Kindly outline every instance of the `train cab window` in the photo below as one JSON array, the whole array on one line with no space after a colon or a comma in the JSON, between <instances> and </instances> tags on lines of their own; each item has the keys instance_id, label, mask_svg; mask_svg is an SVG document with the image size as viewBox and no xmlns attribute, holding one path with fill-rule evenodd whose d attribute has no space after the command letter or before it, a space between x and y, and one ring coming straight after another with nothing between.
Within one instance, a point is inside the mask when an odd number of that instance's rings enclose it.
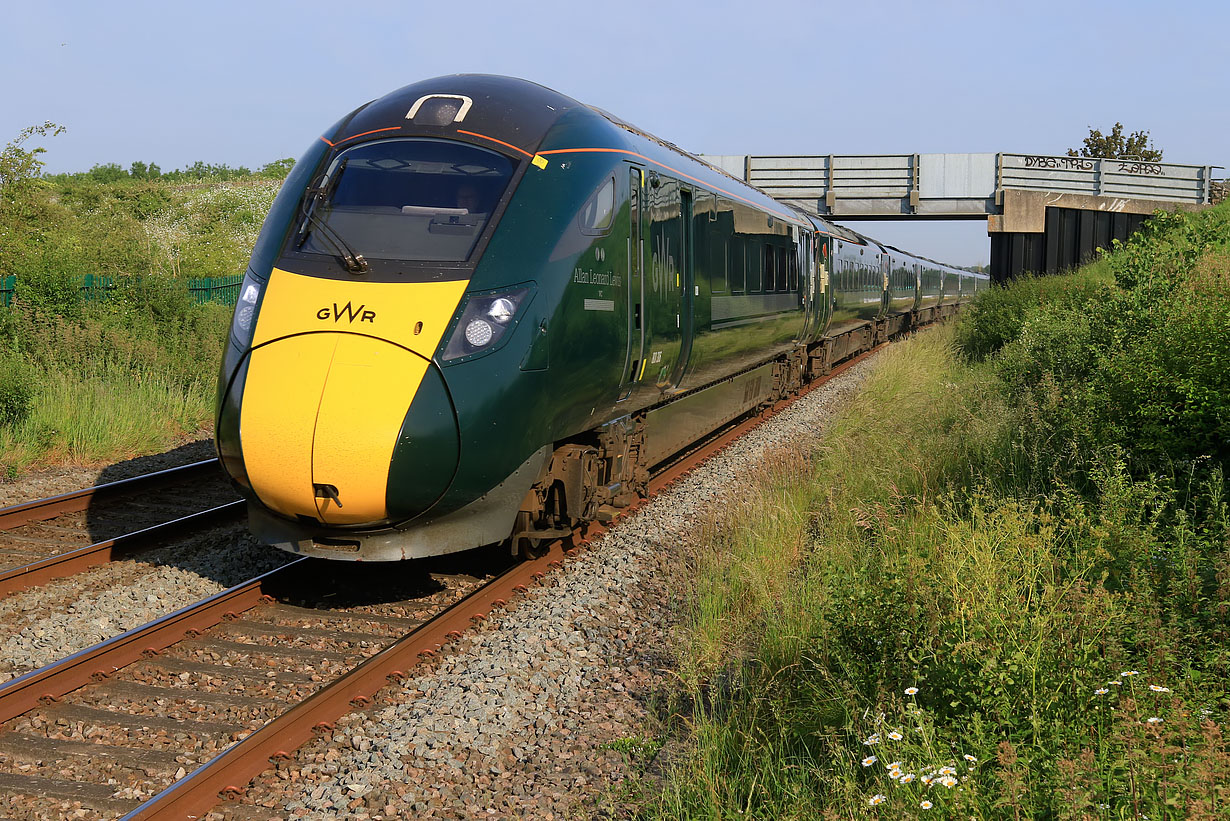
<instances>
[{"instance_id":1,"label":"train cab window","mask_svg":"<svg viewBox=\"0 0 1230 821\"><path fill-rule=\"evenodd\" d=\"M593 235L602 235L609 232L613 223L615 204L615 181L613 177L607 179L582 207L579 218L582 233Z\"/></svg>"},{"instance_id":2,"label":"train cab window","mask_svg":"<svg viewBox=\"0 0 1230 821\"><path fill-rule=\"evenodd\" d=\"M340 152L306 194L301 211L299 229L291 235L288 251L335 256L340 255L339 243L368 259L462 262L468 259L504 194L514 170L514 161L492 150L454 141L431 139L396 139L364 143Z\"/></svg>"}]
</instances>

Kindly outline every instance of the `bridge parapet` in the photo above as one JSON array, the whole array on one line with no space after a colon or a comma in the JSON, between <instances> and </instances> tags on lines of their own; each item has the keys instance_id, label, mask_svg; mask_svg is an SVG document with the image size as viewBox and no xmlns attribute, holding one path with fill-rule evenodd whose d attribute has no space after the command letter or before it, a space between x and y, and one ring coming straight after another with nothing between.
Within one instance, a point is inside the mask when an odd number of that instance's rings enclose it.
<instances>
[{"instance_id":1,"label":"bridge parapet","mask_svg":"<svg viewBox=\"0 0 1230 821\"><path fill-rule=\"evenodd\" d=\"M1004 191L1017 190L1196 205L1209 204L1212 196L1213 166L1004 153L843 155L706 155L702 158L779 199L794 202L812 212L837 219L941 218L946 219L976 218L1003 214Z\"/></svg>"},{"instance_id":2,"label":"bridge parapet","mask_svg":"<svg viewBox=\"0 0 1230 821\"><path fill-rule=\"evenodd\" d=\"M1200 166L1127 160L1011 154L999 154L998 189L1038 190L1058 193L1180 203L1208 204L1211 200L1214 166Z\"/></svg>"}]
</instances>

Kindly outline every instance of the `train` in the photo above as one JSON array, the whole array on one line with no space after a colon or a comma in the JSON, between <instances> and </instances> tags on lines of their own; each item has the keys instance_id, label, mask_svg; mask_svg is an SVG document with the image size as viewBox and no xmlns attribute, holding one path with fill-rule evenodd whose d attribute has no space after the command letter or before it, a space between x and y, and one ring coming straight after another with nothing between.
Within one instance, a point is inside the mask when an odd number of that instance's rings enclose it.
<instances>
[{"instance_id":1,"label":"train","mask_svg":"<svg viewBox=\"0 0 1230 821\"><path fill-rule=\"evenodd\" d=\"M248 504L250 530L261 542L299 554L353 561L401 561L502 543L527 556L586 521L609 521L642 496L653 469L714 431L794 392L841 361L910 329L946 316L988 284L988 277L915 256L783 203L619 118L530 81L490 75L454 75L414 83L361 106L331 126L292 168L263 224L240 289L220 370L215 444L222 466Z\"/></svg>"}]
</instances>

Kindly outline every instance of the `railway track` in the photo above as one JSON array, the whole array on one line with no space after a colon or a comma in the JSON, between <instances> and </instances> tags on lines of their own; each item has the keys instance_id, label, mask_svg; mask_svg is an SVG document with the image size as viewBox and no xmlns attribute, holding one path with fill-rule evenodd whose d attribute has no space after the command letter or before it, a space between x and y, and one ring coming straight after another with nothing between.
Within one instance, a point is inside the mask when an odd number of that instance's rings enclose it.
<instances>
[{"instance_id":1,"label":"railway track","mask_svg":"<svg viewBox=\"0 0 1230 821\"><path fill-rule=\"evenodd\" d=\"M170 538L208 526L239 520L243 513L243 504L226 482L216 459L212 459L0 509L0 596L79 573L91 567L131 555L135 551L163 543Z\"/></svg>"},{"instance_id":2,"label":"railway track","mask_svg":"<svg viewBox=\"0 0 1230 821\"><path fill-rule=\"evenodd\" d=\"M448 643L561 565L568 551L598 538L610 526L593 523L550 545L542 557L469 575L443 572L450 557L412 565L391 589L384 568L356 564L340 572L336 564L302 559L0 686L0 812L11 818L116 817L127 819L198 818L224 799L241 796L251 780L351 711L368 706L379 688L407 676L414 665L439 653ZM698 464L795 400L796 396L726 429L656 475L650 482L651 497L686 475ZM380 600L362 600L371 589L384 589ZM230 805L232 818L245 816L243 805ZM870 352L833 370L832 377ZM814 381L803 394L825 382Z\"/></svg>"}]
</instances>

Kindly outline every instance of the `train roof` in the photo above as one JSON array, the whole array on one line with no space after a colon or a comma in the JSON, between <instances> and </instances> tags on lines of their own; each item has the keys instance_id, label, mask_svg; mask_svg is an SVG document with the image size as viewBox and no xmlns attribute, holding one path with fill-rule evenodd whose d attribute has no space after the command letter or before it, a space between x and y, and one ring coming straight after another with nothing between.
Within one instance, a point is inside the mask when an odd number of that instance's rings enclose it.
<instances>
[{"instance_id":1,"label":"train roof","mask_svg":"<svg viewBox=\"0 0 1230 821\"><path fill-rule=\"evenodd\" d=\"M459 133L486 139L533 155L550 129L567 111L586 107L572 98L530 81L497 75L458 74L424 80L398 89L360 107L338 123L325 138L332 145L364 137L395 136L391 133L413 123L416 135L430 135L437 129L441 137L454 137Z\"/></svg>"}]
</instances>

